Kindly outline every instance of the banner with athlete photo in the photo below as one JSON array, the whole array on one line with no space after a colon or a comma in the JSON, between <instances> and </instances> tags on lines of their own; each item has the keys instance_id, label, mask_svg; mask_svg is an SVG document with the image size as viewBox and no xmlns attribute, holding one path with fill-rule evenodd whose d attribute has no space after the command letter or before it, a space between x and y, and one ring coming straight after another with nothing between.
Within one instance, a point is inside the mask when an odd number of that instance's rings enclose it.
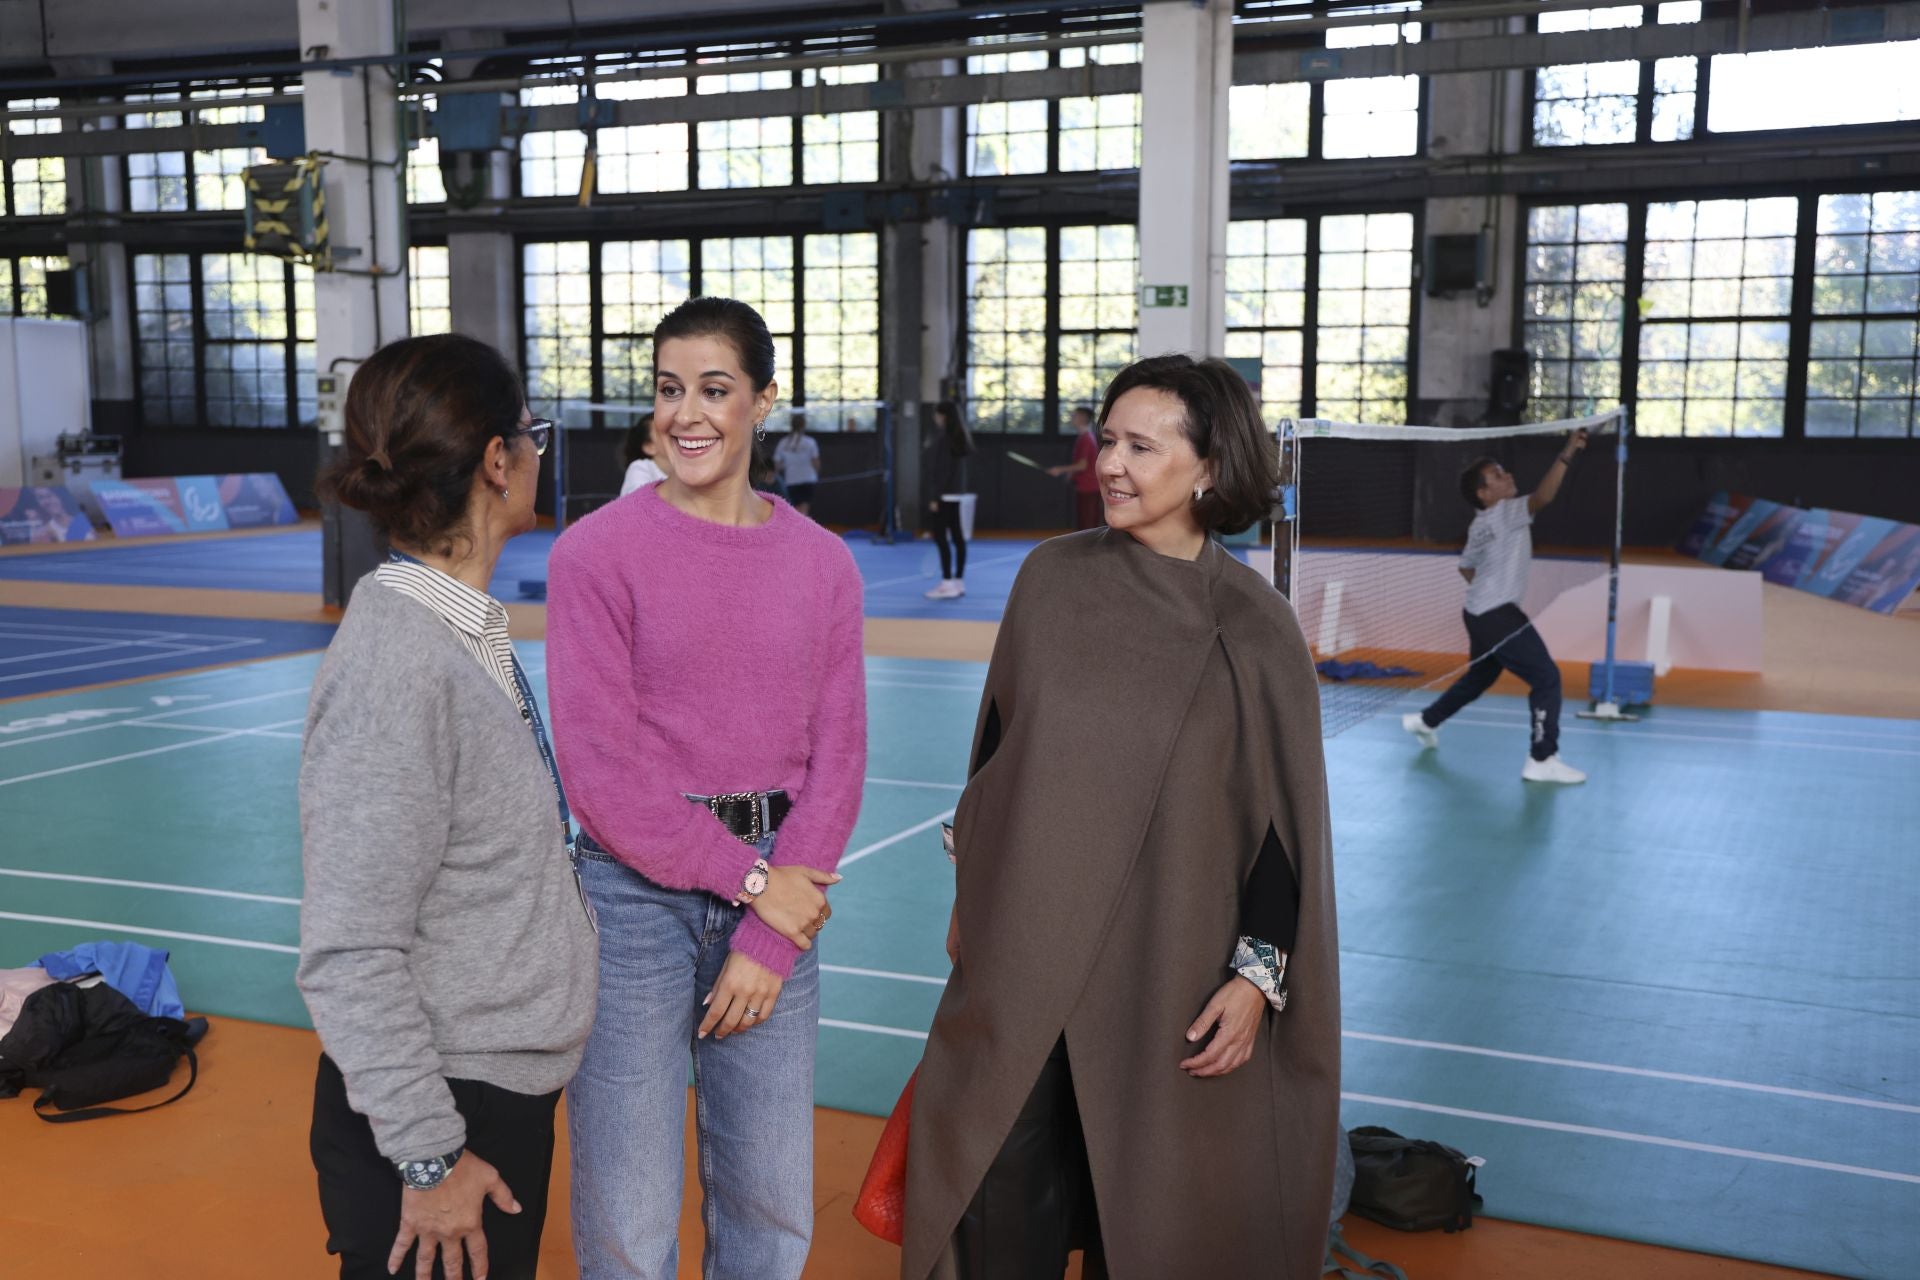
<instances>
[{"instance_id":1,"label":"banner with athlete photo","mask_svg":"<svg viewBox=\"0 0 1920 1280\"><path fill-rule=\"evenodd\" d=\"M1825 509L1803 510L1766 500L1717 492L1679 547L1705 562L1735 569L1758 569L1767 581L1890 615L1920 589L1920 525Z\"/></svg>"},{"instance_id":2,"label":"banner with athlete photo","mask_svg":"<svg viewBox=\"0 0 1920 1280\"><path fill-rule=\"evenodd\" d=\"M1709 551L1718 545L1731 528L1746 514L1753 502L1752 498L1720 491L1714 494L1703 511L1680 542L1677 549L1681 554L1707 560Z\"/></svg>"},{"instance_id":3,"label":"banner with athlete photo","mask_svg":"<svg viewBox=\"0 0 1920 1280\"><path fill-rule=\"evenodd\" d=\"M117 536L128 538L292 524L299 518L278 477L268 473L246 474L152 478L96 482L91 489Z\"/></svg>"},{"instance_id":4,"label":"banner with athlete photo","mask_svg":"<svg viewBox=\"0 0 1920 1280\"><path fill-rule=\"evenodd\" d=\"M51 544L94 540L97 534L71 492L64 487L31 487L27 488L0 488L0 545Z\"/></svg>"},{"instance_id":5,"label":"banner with athlete photo","mask_svg":"<svg viewBox=\"0 0 1920 1280\"><path fill-rule=\"evenodd\" d=\"M1815 570L1803 588L1845 603L1891 615L1920 587L1920 527L1871 517L1861 517L1857 526Z\"/></svg>"}]
</instances>

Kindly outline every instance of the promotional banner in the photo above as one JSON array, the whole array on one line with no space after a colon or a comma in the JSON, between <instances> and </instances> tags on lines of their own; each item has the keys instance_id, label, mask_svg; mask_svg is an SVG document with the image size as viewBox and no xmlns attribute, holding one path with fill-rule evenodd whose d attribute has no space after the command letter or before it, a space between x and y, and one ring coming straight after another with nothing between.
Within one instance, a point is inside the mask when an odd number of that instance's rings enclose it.
<instances>
[{"instance_id":1,"label":"promotional banner","mask_svg":"<svg viewBox=\"0 0 1920 1280\"><path fill-rule=\"evenodd\" d=\"M64 487L33 487L29 488L0 488L0 545L45 544L93 540L97 535L73 495Z\"/></svg>"},{"instance_id":2,"label":"promotional banner","mask_svg":"<svg viewBox=\"0 0 1920 1280\"><path fill-rule=\"evenodd\" d=\"M1803 514L1784 548L1760 568L1766 580L1779 585L1812 590L1809 584L1815 570L1843 542L1853 533L1867 517L1817 508Z\"/></svg>"},{"instance_id":3,"label":"promotional banner","mask_svg":"<svg viewBox=\"0 0 1920 1280\"><path fill-rule=\"evenodd\" d=\"M1682 539L1677 548L1682 554L1703 559L1706 551L1718 543L1731 526L1745 513L1752 500L1741 495L1731 495L1723 491L1714 493L1705 509Z\"/></svg>"},{"instance_id":4,"label":"promotional banner","mask_svg":"<svg viewBox=\"0 0 1920 1280\"><path fill-rule=\"evenodd\" d=\"M1782 554L1807 513L1798 508L1756 500L1754 507L1736 528L1744 528L1735 542L1736 534L1730 530L1723 541L1725 552L1722 562L1727 568L1763 570Z\"/></svg>"},{"instance_id":5,"label":"promotional banner","mask_svg":"<svg viewBox=\"0 0 1920 1280\"><path fill-rule=\"evenodd\" d=\"M218 476L168 477L96 482L91 489L118 537L140 537L297 523L297 514L278 477L267 472Z\"/></svg>"},{"instance_id":6,"label":"promotional banner","mask_svg":"<svg viewBox=\"0 0 1920 1280\"><path fill-rule=\"evenodd\" d=\"M1767 500L1716 492L1679 547L1707 563L1738 569L1758 569L1767 581L1890 615L1920 589L1920 525L1824 509L1806 511Z\"/></svg>"}]
</instances>

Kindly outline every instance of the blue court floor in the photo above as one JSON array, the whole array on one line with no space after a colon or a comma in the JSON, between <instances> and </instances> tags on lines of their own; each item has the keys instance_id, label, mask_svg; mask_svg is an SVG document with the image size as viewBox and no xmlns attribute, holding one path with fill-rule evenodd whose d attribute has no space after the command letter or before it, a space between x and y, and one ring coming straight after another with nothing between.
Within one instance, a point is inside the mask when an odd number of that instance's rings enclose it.
<instances>
[{"instance_id":1,"label":"blue court floor","mask_svg":"<svg viewBox=\"0 0 1920 1280\"><path fill-rule=\"evenodd\" d=\"M321 593L321 534L306 530L142 545L138 543L30 556L0 557L0 580L307 593ZM1000 616L1015 573L1033 541L976 540L971 546L965 599L932 603L921 594L940 580L937 556L931 541L886 544L855 535L845 539L867 583L868 616L995 621ZM548 529L517 537L505 548L492 585L494 595L508 603L540 597L522 593L523 582L545 580L547 559L556 536Z\"/></svg>"},{"instance_id":2,"label":"blue court floor","mask_svg":"<svg viewBox=\"0 0 1920 1280\"><path fill-rule=\"evenodd\" d=\"M1569 722L1563 751L1594 776L1583 788L1544 790L1518 781L1526 741L1525 704L1493 696L1444 727L1439 751L1421 755L1391 716L1376 717L1328 743L1341 918L1347 1125L1379 1123L1487 1158L1480 1180L1490 1215L1881 1280L1911 1277L1920 1242L1920 956L1914 832L1920 831L1920 723L1790 714L1659 709L1634 726ZM93 937L124 936L169 947L188 1003L214 1015L303 1024L292 976L300 887L295 785L301 721L315 657L307 655L0 707L0 967ZM947 970L942 943L953 882L934 829L956 802L983 669L978 664L872 659L870 777L826 938L817 1099L821 1104L883 1114L916 1061ZM542 646L525 646L532 671L543 671ZM203 1068L220 1070L217 1034Z\"/></svg>"}]
</instances>

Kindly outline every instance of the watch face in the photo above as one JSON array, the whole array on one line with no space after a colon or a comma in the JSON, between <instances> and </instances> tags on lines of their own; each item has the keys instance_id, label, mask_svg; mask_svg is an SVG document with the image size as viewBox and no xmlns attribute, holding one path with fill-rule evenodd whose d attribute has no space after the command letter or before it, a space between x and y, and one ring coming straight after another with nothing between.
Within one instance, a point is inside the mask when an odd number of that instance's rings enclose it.
<instances>
[{"instance_id":1,"label":"watch face","mask_svg":"<svg viewBox=\"0 0 1920 1280\"><path fill-rule=\"evenodd\" d=\"M744 883L745 890L751 895L758 896L766 891L768 884L768 875L766 871L757 867L748 873Z\"/></svg>"},{"instance_id":2,"label":"watch face","mask_svg":"<svg viewBox=\"0 0 1920 1280\"><path fill-rule=\"evenodd\" d=\"M446 1177L449 1171L446 1161L440 1157L427 1160L405 1162L399 1166L401 1177L407 1187L419 1190L430 1190L438 1186Z\"/></svg>"}]
</instances>

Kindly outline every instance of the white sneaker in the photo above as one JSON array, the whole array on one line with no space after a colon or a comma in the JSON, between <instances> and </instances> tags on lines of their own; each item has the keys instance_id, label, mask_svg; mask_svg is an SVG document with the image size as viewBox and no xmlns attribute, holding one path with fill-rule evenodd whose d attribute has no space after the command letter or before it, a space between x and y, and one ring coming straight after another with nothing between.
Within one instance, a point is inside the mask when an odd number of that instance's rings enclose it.
<instances>
[{"instance_id":1,"label":"white sneaker","mask_svg":"<svg viewBox=\"0 0 1920 1280\"><path fill-rule=\"evenodd\" d=\"M945 600L959 598L965 594L965 587L958 579L943 579L940 584L924 593L925 598L932 600Z\"/></svg>"},{"instance_id":2,"label":"white sneaker","mask_svg":"<svg viewBox=\"0 0 1920 1280\"><path fill-rule=\"evenodd\" d=\"M1525 781L1561 784L1578 784L1587 781L1587 774L1566 763L1557 754L1543 761L1529 759L1522 771L1522 777Z\"/></svg>"},{"instance_id":3,"label":"white sneaker","mask_svg":"<svg viewBox=\"0 0 1920 1280\"><path fill-rule=\"evenodd\" d=\"M1402 721L1403 728L1418 739L1423 749L1434 749L1438 746L1437 731L1426 724L1421 713L1404 714Z\"/></svg>"}]
</instances>

